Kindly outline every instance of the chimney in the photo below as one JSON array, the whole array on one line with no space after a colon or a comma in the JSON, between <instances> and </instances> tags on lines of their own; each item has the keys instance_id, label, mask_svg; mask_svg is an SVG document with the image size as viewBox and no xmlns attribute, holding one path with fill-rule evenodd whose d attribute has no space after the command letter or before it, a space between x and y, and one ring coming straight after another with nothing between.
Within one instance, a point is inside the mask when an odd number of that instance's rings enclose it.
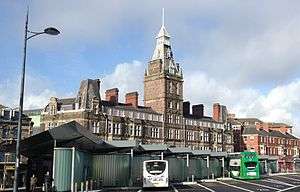
<instances>
[{"instance_id":1,"label":"chimney","mask_svg":"<svg viewBox=\"0 0 300 192\"><path fill-rule=\"evenodd\" d=\"M193 105L192 108L192 112L193 116L197 117L198 118L202 118L204 115L204 106L203 104L199 104L197 105Z\"/></svg>"},{"instance_id":2,"label":"chimney","mask_svg":"<svg viewBox=\"0 0 300 192\"><path fill-rule=\"evenodd\" d=\"M186 115L190 115L190 102L189 101L185 101L184 103L183 101L183 115L185 116Z\"/></svg>"},{"instance_id":3,"label":"chimney","mask_svg":"<svg viewBox=\"0 0 300 192\"><path fill-rule=\"evenodd\" d=\"M214 103L213 106L213 120L217 121L218 123L220 120L220 104L218 103Z\"/></svg>"},{"instance_id":4,"label":"chimney","mask_svg":"<svg viewBox=\"0 0 300 192\"><path fill-rule=\"evenodd\" d=\"M118 92L119 92L118 88L111 88L113 89L106 90L105 94L106 98L106 100L111 102L115 104L118 104Z\"/></svg>"},{"instance_id":5,"label":"chimney","mask_svg":"<svg viewBox=\"0 0 300 192\"><path fill-rule=\"evenodd\" d=\"M134 107L138 107L138 92L129 92L131 93L127 93L125 96L125 102L126 104L130 104Z\"/></svg>"}]
</instances>

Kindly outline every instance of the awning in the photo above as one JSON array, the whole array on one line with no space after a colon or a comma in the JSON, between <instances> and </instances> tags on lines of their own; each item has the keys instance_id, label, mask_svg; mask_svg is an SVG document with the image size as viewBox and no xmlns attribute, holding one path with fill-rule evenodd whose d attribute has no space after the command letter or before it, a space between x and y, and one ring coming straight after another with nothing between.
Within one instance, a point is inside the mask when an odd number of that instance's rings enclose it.
<instances>
[{"instance_id":1,"label":"awning","mask_svg":"<svg viewBox=\"0 0 300 192\"><path fill-rule=\"evenodd\" d=\"M53 154L53 147L76 147L77 149L84 150L91 152L95 152L111 150L115 150L116 147L107 143L99 138L95 135L90 132L75 121L70 122L57 127L40 133L20 141L20 150L21 154L27 157L31 157L43 155L48 154ZM15 143L8 145L1 144L1 151L11 152L15 152Z\"/></svg>"}]
</instances>

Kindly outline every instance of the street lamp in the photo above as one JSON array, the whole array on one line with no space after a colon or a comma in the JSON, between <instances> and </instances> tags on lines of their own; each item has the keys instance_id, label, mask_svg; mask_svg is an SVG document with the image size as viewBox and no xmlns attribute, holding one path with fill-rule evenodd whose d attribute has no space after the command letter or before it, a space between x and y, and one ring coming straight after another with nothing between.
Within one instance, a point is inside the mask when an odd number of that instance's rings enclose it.
<instances>
[{"instance_id":1,"label":"street lamp","mask_svg":"<svg viewBox=\"0 0 300 192\"><path fill-rule=\"evenodd\" d=\"M28 28L28 19L29 9L27 9L26 19L25 24L25 30L24 45L23 62L22 66L21 83L20 93L18 121L17 139L16 146L16 153L15 166L14 183L13 188L13 192L17 192L18 190L18 176L20 161L20 143L22 128L22 123L23 103L24 91L25 71L26 57L27 41L33 37L43 34L53 35L57 35L60 33L56 28L50 27L41 32L37 32L29 31ZM30 34L30 36L27 35Z\"/></svg>"}]
</instances>

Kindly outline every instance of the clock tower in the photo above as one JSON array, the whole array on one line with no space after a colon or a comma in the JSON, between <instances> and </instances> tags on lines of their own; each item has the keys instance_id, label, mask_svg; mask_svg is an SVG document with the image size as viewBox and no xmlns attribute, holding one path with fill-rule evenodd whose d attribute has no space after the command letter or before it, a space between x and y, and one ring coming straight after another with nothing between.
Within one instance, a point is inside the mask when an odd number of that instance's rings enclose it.
<instances>
[{"instance_id":1,"label":"clock tower","mask_svg":"<svg viewBox=\"0 0 300 192\"><path fill-rule=\"evenodd\" d=\"M163 14L162 25L159 32L156 37L156 44L153 55L145 71L144 80L144 105L151 108L156 111L165 115L165 122L170 123L179 123L180 120L183 114L183 75L182 70L179 64L175 62L170 42L170 36L165 27L164 22L164 12Z\"/></svg>"}]
</instances>

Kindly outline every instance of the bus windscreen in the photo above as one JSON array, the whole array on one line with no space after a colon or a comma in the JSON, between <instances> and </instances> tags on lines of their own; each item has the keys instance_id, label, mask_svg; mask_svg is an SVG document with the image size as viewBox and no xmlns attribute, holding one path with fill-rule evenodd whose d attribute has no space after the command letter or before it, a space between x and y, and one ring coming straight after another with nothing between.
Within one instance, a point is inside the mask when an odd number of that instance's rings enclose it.
<instances>
[{"instance_id":1,"label":"bus windscreen","mask_svg":"<svg viewBox=\"0 0 300 192\"><path fill-rule=\"evenodd\" d=\"M254 170L255 170L257 163L255 162L245 162L245 165L246 167L249 171Z\"/></svg>"},{"instance_id":2,"label":"bus windscreen","mask_svg":"<svg viewBox=\"0 0 300 192\"><path fill-rule=\"evenodd\" d=\"M166 167L166 163L164 162L147 162L146 167L147 172L150 174L154 175L158 175L163 173Z\"/></svg>"}]
</instances>

